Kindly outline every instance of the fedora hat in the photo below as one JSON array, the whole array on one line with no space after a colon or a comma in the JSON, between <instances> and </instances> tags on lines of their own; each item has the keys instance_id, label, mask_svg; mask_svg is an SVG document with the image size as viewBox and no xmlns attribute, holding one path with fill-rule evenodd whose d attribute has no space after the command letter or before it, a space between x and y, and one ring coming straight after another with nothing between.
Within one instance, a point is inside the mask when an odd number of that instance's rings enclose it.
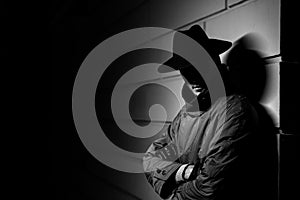
<instances>
[{"instance_id":1,"label":"fedora hat","mask_svg":"<svg viewBox=\"0 0 300 200\"><path fill-rule=\"evenodd\" d=\"M212 53L212 52L218 55L222 54L223 53L229 49L232 45L232 43L228 41L217 39L212 38L208 38L208 37L202 28L198 25L193 25L190 29L181 31L177 31L184 34L190 37L201 45L204 49L208 51L208 53ZM182 67L189 66L189 63L184 59L177 55L173 54L173 56L162 65L159 66L158 71L158 72L163 73L171 72L175 70L180 70ZM177 43L176 42L176 33L177 35L176 31L173 40L173 44Z\"/></svg>"}]
</instances>

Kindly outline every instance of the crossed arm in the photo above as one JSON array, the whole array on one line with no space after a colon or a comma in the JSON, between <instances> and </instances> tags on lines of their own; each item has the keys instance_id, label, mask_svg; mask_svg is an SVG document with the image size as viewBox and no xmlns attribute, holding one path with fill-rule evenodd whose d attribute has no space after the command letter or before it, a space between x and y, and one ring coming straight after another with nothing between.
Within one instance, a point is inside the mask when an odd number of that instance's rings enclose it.
<instances>
[{"instance_id":1,"label":"crossed arm","mask_svg":"<svg viewBox=\"0 0 300 200\"><path fill-rule=\"evenodd\" d=\"M244 108L241 108L241 105L234 105L224 114L214 116L219 119L222 117L226 117L225 121L219 120L210 126L206 131L207 136L202 143L201 149L205 151L201 168L195 167L186 163L182 163L175 157L179 157L178 153L176 149L175 133L171 124L166 134L152 144L148 150L144 158L144 166L147 178L149 182L157 193L164 199L193 200L200 199L209 200L214 199L217 194L222 190L222 185L227 173L232 173L232 168L233 164L240 156L241 150L237 148L248 139L250 131L248 127L250 122L247 117ZM170 157L174 159L169 159Z\"/></svg>"}]
</instances>

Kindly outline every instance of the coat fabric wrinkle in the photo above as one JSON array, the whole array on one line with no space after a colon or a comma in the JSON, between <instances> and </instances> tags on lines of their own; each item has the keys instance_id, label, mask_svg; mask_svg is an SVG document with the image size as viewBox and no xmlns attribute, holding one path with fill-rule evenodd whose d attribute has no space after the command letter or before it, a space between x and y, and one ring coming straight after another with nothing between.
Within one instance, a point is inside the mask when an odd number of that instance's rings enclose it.
<instances>
[{"instance_id":1,"label":"coat fabric wrinkle","mask_svg":"<svg viewBox=\"0 0 300 200\"><path fill-rule=\"evenodd\" d=\"M164 199L192 200L201 199L211 200L216 199L225 199L229 198L233 200L243 199L245 200L252 199L258 196L254 193L249 193L249 191L259 191L264 198L260 199L274 199L269 192L274 189L273 184L268 185L273 174L271 170L262 172L261 170L271 166L270 163L273 157L267 158L261 158L262 155L268 156L272 151L271 147L267 142L267 136L273 137L269 133L259 137L256 132L258 130L262 132L270 132L268 125L263 123L267 120L258 120L256 116L261 116L245 97L240 95L233 95L228 97L220 98L207 112L189 115L186 105L183 107L168 128L165 136L152 143L145 155L144 160L145 173L149 182L157 193ZM188 181L183 183L177 183L175 180L175 174L177 170L181 165L186 163L193 164L194 168ZM162 159L156 155L163 153L163 148L168 148L172 155L168 155ZM266 182L263 184L255 181L257 176ZM264 147L264 143L269 150L264 153L260 152ZM258 139L264 140L257 143ZM263 165L263 167L256 167L259 165ZM164 175L161 171L165 171ZM159 173L157 169L161 170Z\"/></svg>"}]
</instances>

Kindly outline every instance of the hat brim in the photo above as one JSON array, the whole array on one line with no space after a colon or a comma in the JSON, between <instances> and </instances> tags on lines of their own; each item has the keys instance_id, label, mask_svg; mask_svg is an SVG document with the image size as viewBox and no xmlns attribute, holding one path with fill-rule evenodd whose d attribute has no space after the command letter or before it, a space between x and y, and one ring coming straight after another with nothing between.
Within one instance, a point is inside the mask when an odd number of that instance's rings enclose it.
<instances>
[{"instance_id":1,"label":"hat brim","mask_svg":"<svg viewBox=\"0 0 300 200\"><path fill-rule=\"evenodd\" d=\"M158 67L158 72L161 73L165 73L172 72L178 70L180 70L181 67L184 67L188 65L188 62L178 56L172 56L171 58ZM226 51L231 48L232 44L231 42L223 40L215 39L209 39L208 47L209 46L215 52L220 55Z\"/></svg>"}]
</instances>

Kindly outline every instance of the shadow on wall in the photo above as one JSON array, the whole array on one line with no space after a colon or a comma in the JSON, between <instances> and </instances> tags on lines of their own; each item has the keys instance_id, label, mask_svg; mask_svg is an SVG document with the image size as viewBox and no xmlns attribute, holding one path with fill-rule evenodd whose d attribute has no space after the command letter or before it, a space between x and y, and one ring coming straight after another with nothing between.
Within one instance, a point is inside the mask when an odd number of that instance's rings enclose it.
<instances>
[{"instance_id":1,"label":"shadow on wall","mask_svg":"<svg viewBox=\"0 0 300 200\"><path fill-rule=\"evenodd\" d=\"M247 149L247 159L242 163L245 163L242 174L249 168L246 180L250 187L255 185L255 194L251 199L258 197L260 199L269 199L276 200L278 197L278 159L276 131L275 125L271 115L266 108L261 102L266 91L266 86L269 78L270 78L266 68L269 63L264 59L263 52L262 39L258 34L252 33L244 35L237 40L232 48L228 53L225 61L228 66L229 76L231 87L234 93L245 95L252 103L256 115L257 131L252 135L251 148ZM253 164L253 160L255 160L255 164Z\"/></svg>"},{"instance_id":2,"label":"shadow on wall","mask_svg":"<svg viewBox=\"0 0 300 200\"><path fill-rule=\"evenodd\" d=\"M239 38L234 44L232 48L228 53L224 60L229 67L229 78L231 81L232 87L234 88L235 92L240 93L245 95L253 101L262 101L266 92L266 84L270 78L266 68L269 63L264 59L263 46L264 41L262 37L255 33L248 33Z\"/></svg>"}]
</instances>

